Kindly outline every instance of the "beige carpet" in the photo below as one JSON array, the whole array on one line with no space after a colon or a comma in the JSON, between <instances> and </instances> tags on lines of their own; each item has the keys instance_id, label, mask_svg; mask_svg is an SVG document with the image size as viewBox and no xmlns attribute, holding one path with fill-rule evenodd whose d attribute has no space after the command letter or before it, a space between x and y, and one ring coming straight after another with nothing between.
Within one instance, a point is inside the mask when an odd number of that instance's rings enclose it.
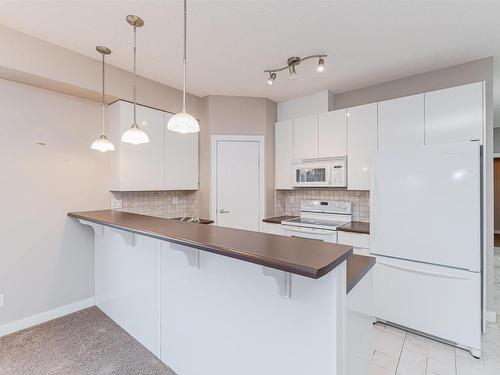
<instances>
[{"instance_id":1,"label":"beige carpet","mask_svg":"<svg viewBox=\"0 0 500 375\"><path fill-rule=\"evenodd\" d=\"M77 375L90 374L118 374L123 375L134 374L148 375L152 374L165 375L176 375L166 366L162 362L128 334L96 307L92 307L4 337L0 337L0 375L42 375L65 374Z\"/></svg>"}]
</instances>

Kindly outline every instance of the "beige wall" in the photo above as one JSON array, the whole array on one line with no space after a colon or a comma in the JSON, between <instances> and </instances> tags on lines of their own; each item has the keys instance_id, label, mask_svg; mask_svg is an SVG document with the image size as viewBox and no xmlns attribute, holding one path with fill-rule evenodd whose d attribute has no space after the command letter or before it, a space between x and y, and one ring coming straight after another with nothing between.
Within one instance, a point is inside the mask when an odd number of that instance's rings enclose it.
<instances>
[{"instance_id":1,"label":"beige wall","mask_svg":"<svg viewBox=\"0 0 500 375\"><path fill-rule=\"evenodd\" d=\"M69 211L101 209L110 207L107 190L109 171L108 155L89 150L90 143L98 136L101 109L99 103L6 81L0 79L0 101L2 105L2 135L0 139L0 157L2 168L0 184L2 196L0 200L0 235L2 242L0 253L0 293L4 293L5 305L0 310L0 325L94 296L94 266L93 233L90 228L85 227L66 216ZM44 142L46 146L39 146L36 142Z\"/></svg>"},{"instance_id":2,"label":"beige wall","mask_svg":"<svg viewBox=\"0 0 500 375\"><path fill-rule=\"evenodd\" d=\"M406 96L480 81L493 79L492 70L493 62L493 58L486 58L471 62L395 80L364 88L344 93L334 94L334 109L339 109Z\"/></svg>"},{"instance_id":3,"label":"beige wall","mask_svg":"<svg viewBox=\"0 0 500 375\"><path fill-rule=\"evenodd\" d=\"M266 215L274 215L274 123L276 119L276 103L264 98L221 96L208 96L202 99L202 108L200 140L200 216L209 218L210 212L210 150L211 144L210 140L212 135L260 135L265 137L265 179L266 201Z\"/></svg>"},{"instance_id":4,"label":"beige wall","mask_svg":"<svg viewBox=\"0 0 500 375\"><path fill-rule=\"evenodd\" d=\"M498 128L494 128L494 153L500 153L500 128L496 127Z\"/></svg>"},{"instance_id":5,"label":"beige wall","mask_svg":"<svg viewBox=\"0 0 500 375\"><path fill-rule=\"evenodd\" d=\"M31 85L68 94L100 101L101 91L101 65L97 51L95 59L86 56L5 27L0 25L0 43L9 53L0 54L0 78ZM180 111L182 98L179 90L139 76L137 82L137 99L138 103L150 106L173 113ZM107 101L111 102L118 99L132 100L132 74L125 70L108 65L106 70L107 78ZM188 94L187 99L188 110L196 117L200 117L200 98Z\"/></svg>"},{"instance_id":6,"label":"beige wall","mask_svg":"<svg viewBox=\"0 0 500 375\"><path fill-rule=\"evenodd\" d=\"M493 120L493 66L494 62L492 56L467 63L425 73L376 85L345 93L334 95L334 108L338 109L401 97L480 81L486 81L486 93L485 97L486 113L486 119L484 133L484 185L485 213L485 271L486 283L485 294L486 306L489 311L494 309L494 257L493 234L494 230L493 215Z\"/></svg>"}]
</instances>

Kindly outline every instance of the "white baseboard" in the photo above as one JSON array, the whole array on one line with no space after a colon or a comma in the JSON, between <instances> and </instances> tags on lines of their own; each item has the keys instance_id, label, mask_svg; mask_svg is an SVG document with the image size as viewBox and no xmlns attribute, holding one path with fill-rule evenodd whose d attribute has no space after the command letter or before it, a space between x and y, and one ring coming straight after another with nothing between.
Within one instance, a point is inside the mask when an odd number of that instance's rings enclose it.
<instances>
[{"instance_id":1,"label":"white baseboard","mask_svg":"<svg viewBox=\"0 0 500 375\"><path fill-rule=\"evenodd\" d=\"M496 323L496 319L497 313L494 311L490 311L486 310L484 316L484 318L487 322Z\"/></svg>"},{"instance_id":2,"label":"white baseboard","mask_svg":"<svg viewBox=\"0 0 500 375\"><path fill-rule=\"evenodd\" d=\"M95 297L91 297L71 304L66 305L47 311L40 313L9 323L0 326L0 337L43 323L60 317L95 305Z\"/></svg>"}]
</instances>

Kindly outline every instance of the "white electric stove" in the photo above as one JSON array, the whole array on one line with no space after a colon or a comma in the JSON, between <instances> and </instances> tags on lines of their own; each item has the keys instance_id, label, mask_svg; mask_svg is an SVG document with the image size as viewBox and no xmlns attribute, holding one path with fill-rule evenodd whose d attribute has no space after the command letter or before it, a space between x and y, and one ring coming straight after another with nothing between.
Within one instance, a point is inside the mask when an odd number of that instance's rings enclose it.
<instances>
[{"instance_id":1,"label":"white electric stove","mask_svg":"<svg viewBox=\"0 0 500 375\"><path fill-rule=\"evenodd\" d=\"M285 235L295 237L319 240L333 243L337 243L337 227L351 222L352 208L352 203L347 201L335 201L303 200L301 204L300 218L283 221L281 225L284 231Z\"/></svg>"}]
</instances>

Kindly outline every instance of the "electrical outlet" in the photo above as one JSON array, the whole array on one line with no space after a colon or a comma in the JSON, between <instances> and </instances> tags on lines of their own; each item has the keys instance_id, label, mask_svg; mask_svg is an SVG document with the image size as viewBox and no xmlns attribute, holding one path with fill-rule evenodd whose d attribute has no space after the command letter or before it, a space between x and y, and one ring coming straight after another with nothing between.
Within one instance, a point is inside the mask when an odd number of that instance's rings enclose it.
<instances>
[{"instance_id":1,"label":"electrical outlet","mask_svg":"<svg viewBox=\"0 0 500 375\"><path fill-rule=\"evenodd\" d=\"M4 305L4 295L2 294L0 294L0 307L3 307Z\"/></svg>"},{"instance_id":2,"label":"electrical outlet","mask_svg":"<svg viewBox=\"0 0 500 375\"><path fill-rule=\"evenodd\" d=\"M177 204L178 202L178 198L177 197L173 197L172 200L172 204Z\"/></svg>"},{"instance_id":3,"label":"electrical outlet","mask_svg":"<svg viewBox=\"0 0 500 375\"><path fill-rule=\"evenodd\" d=\"M112 199L112 204L111 202L112 209L121 209L122 207L122 200L120 199Z\"/></svg>"}]
</instances>

